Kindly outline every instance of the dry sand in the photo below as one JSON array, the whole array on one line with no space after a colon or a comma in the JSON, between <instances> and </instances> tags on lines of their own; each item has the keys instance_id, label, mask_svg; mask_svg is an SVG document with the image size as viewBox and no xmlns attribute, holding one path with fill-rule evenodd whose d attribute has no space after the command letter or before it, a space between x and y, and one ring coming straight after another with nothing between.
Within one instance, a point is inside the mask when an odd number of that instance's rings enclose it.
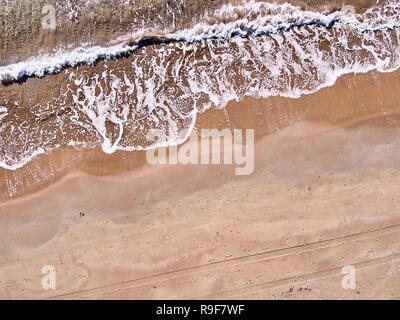
<instances>
[{"instance_id":1,"label":"dry sand","mask_svg":"<svg viewBox=\"0 0 400 320\"><path fill-rule=\"evenodd\" d=\"M42 156L17 171L2 170L0 214L0 297L4 299L31 298L68 298L125 299L170 298L339 299L358 299L367 298L390 299L400 297L400 188L400 151L399 132L400 72L385 74L374 73L344 76L333 86L299 99L275 98L262 100L248 99L239 103L230 103L226 111L208 111L197 120L198 128L255 128L257 140L255 148L255 172L249 176L234 176L234 165L164 165L152 166L144 162L144 154L120 152L103 156L99 150L77 151L66 149ZM57 290L44 290L41 285L43 265L54 265L57 272ZM341 269L345 264L356 267L357 287L353 290L343 290ZM18 191L9 200L9 194L16 181L26 181L26 187L17 186ZM51 166L62 168L47 179L40 179L39 172L51 173Z\"/></svg>"}]
</instances>

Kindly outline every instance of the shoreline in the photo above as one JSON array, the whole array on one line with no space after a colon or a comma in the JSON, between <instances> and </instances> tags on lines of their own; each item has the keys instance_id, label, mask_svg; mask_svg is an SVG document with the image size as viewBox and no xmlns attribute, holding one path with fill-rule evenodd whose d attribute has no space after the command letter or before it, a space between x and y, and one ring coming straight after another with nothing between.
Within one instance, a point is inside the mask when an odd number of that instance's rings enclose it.
<instances>
[{"instance_id":1,"label":"shoreline","mask_svg":"<svg viewBox=\"0 0 400 320\"><path fill-rule=\"evenodd\" d=\"M354 30L338 25L331 29L303 27L265 39L237 37L231 42L207 41L192 46L178 45L147 46L134 57L66 70L58 74L0 87L0 130L1 162L4 167L15 168L40 148L51 151L38 155L25 165L15 170L0 169L0 299L283 299L400 299L400 70L393 71L400 62L400 29L363 33L359 30L398 25L399 2L393 2L384 19L377 18L382 13L366 14ZM140 26L140 21L127 25L135 15L165 30L189 27L209 3L210 12L228 0L197 2L193 0L153 1L151 8L148 1L106 2L79 0L64 2L55 0L53 4L73 17L56 22L66 23L62 33L43 33L34 28L39 21L13 20L0 38L0 67L5 57L15 60L40 48L51 51L57 42L67 45L82 41L89 34L96 43L105 43L119 31ZM178 141L176 133L188 128L194 129L198 137L177 147L180 152L175 164L154 164L144 151L114 151L119 148L145 148L152 145L147 136L156 128ZM301 20L305 16L291 9L282 13L281 8L257 10L250 10L210 20L212 26L237 21L240 30L248 30L248 22L266 26ZM347 0L289 0L302 8L326 11L340 9ZM227 137L204 148L200 132L206 129L223 130ZM229 133L246 132L254 130L254 141L230 139ZM354 287L344 284L349 268L354 271ZM356 1L357 11L370 6L375 0ZM44 270L50 270L53 276L51 290L42 282L48 278ZM237 143L245 144L245 151L228 155L225 151L239 150ZM214 164L204 164L211 146ZM86 143L98 147L77 149L72 146ZM183 164L192 160L192 150L201 164ZM91 10L96 13L96 19L85 19ZM242 175L238 175L238 168L253 169ZM85 3L85 9L76 10L76 3ZM44 1L34 0L28 9ZM152 20L159 11L158 25ZM9 14L9 10L2 10L0 17ZM126 5L133 10L122 13ZM13 6L21 0L10 0ZM174 146L168 155L176 154Z\"/></svg>"},{"instance_id":2,"label":"shoreline","mask_svg":"<svg viewBox=\"0 0 400 320\"><path fill-rule=\"evenodd\" d=\"M255 167L252 176L235 176L234 165L149 165L143 162L144 152L123 152L107 155L98 150L59 150L49 155L40 156L13 174L26 180L31 177L31 187L9 199L3 183L0 205L0 232L5 240L0 242L0 297L6 299L165 299L219 298L268 299L386 299L400 297L399 244L396 240L400 235L400 202L397 195L400 182L400 125L400 71L392 73L372 73L344 76L332 87L325 88L313 95L292 99L276 97L262 100L250 99L230 103L225 110L208 110L199 117L196 128L255 128ZM341 286L343 266L351 264L357 269L357 290L344 290ZM43 291L41 270L44 265L53 265L57 271L57 289ZM49 164L62 167L55 178L36 181L39 172L49 172ZM2 169L0 177L10 179L10 173Z\"/></svg>"},{"instance_id":3,"label":"shoreline","mask_svg":"<svg viewBox=\"0 0 400 320\"><path fill-rule=\"evenodd\" d=\"M393 285L400 277L398 272L385 273L398 261L397 253L400 248L395 240L400 233L400 204L396 196L400 179L398 143L393 139L400 134L399 128L363 124L352 129L307 122L300 122L259 140L256 146L256 167L254 175L237 177L230 166L157 166L106 177L93 176L79 172L70 173L55 183L37 193L0 204L0 229L6 241L0 242L0 298L63 299L133 299L220 298L251 297L255 299L272 299L347 298L352 299L387 298L399 296L399 287ZM351 264L357 267L358 292L341 290L341 266ZM57 271L57 287L56 291L42 290L40 284L42 265L53 264ZM300 293L299 288L308 288Z\"/></svg>"},{"instance_id":4,"label":"shoreline","mask_svg":"<svg viewBox=\"0 0 400 320\"><path fill-rule=\"evenodd\" d=\"M265 99L245 98L242 102L231 101L224 110L216 109L210 109L198 115L195 128L240 129L255 128L255 141L277 132L300 121L308 121L343 127L353 127L368 121L385 126L390 125L394 126L400 123L398 116L400 112L400 108L396 106L396 99L400 98L396 90L396 82L400 77L400 71L389 73L380 73L375 71L365 74L352 74L341 77L334 86L324 88L312 95L306 95L296 99L277 97L272 97ZM5 201L12 193L12 198L16 198L44 187L59 179L71 170L77 169L95 175L110 175L128 171L142 167L146 163L145 151L118 151L112 154L106 154L100 148L76 150L72 146L37 156L23 167L16 170L0 169L0 200ZM357 89L358 97L352 94L354 89ZM32 177L23 182L20 177Z\"/></svg>"},{"instance_id":5,"label":"shoreline","mask_svg":"<svg viewBox=\"0 0 400 320\"><path fill-rule=\"evenodd\" d=\"M385 9L392 9L382 23L375 16L387 15L378 11L352 24L352 18L343 16L344 21L354 26L355 30L347 30L345 25L337 26L330 30L322 27L293 29L265 39L236 37L233 41L207 41L191 45L187 48L184 44L174 45L147 46L132 57L109 61L93 66L83 66L39 79L29 79L25 82L0 88L0 115L2 122L0 142L2 146L1 165L5 168L14 169L23 165L36 154L61 147L75 145L78 149L86 145L101 145L104 152L111 153L117 150L147 149L152 144L146 138L151 129L167 130L167 126L178 126L179 130L192 127L198 113L213 107L223 107L231 100L240 100L247 96L266 98L270 96L299 97L335 83L338 77L350 72L361 73L376 69L383 72L397 69L399 61L398 50L398 29L366 34L360 32L369 26L376 28L398 25L392 18L399 9L397 3L385 4ZM281 14L285 17L284 24L292 26L292 20L306 22L320 19L325 24L334 18L311 12L304 13L288 5L282 13L280 6L263 4L262 8L268 8L274 13L271 17L262 13L255 19L260 32L279 26ZM245 18L251 20L254 7L245 8ZM272 106L273 113L288 113L277 106ZM236 29L228 22L226 32ZM217 28L217 33L225 34L224 28ZM321 38L328 39L332 45L328 46ZM301 119L304 110L296 111ZM240 26L241 20L235 21L234 26ZM318 114L318 109L307 111ZM10 194L15 193L9 185ZM40 65L39 70L48 67ZM286 64L293 65L287 69Z\"/></svg>"}]
</instances>

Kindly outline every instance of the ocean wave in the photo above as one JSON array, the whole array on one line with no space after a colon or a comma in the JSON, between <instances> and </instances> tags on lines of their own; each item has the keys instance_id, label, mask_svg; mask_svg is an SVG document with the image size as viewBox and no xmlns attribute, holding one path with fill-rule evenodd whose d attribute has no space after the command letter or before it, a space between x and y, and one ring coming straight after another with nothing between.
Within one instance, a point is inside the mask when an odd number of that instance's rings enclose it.
<instances>
[{"instance_id":1,"label":"ocean wave","mask_svg":"<svg viewBox=\"0 0 400 320\"><path fill-rule=\"evenodd\" d=\"M328 14L301 10L297 7L287 3L283 4L250 1L240 6L224 5L214 13L210 18L208 13L204 18L205 22L198 23L191 28L178 31L174 33L166 33L164 30L162 35L153 34L152 36L146 36L146 32L142 30L128 36L131 38L140 38L130 43L122 43L107 47L96 46L80 47L70 51L61 50L51 55L44 55L29 58L28 60L0 67L0 80L9 83L22 81L29 77L42 77L46 75L57 73L66 68L84 64L93 64L100 60L117 59L134 53L137 49L148 45L165 44L181 42L190 43L213 39L222 39L226 40L236 37L261 36L289 30L294 27L319 26L330 28L336 23L343 24L362 32L396 28L400 26L399 13L399 5L395 2L390 2L384 7L370 9L362 15L352 15L339 11Z\"/></svg>"},{"instance_id":2,"label":"ocean wave","mask_svg":"<svg viewBox=\"0 0 400 320\"><path fill-rule=\"evenodd\" d=\"M176 133L194 127L197 114L212 107L223 108L229 101L241 99L246 96L264 98L277 95L296 98L304 94L311 94L324 87L333 85L342 74L373 71L390 72L399 68L400 46L400 4L394 1L386 1L384 5L369 9L362 14L350 15L342 12L324 13L306 11L289 4L279 5L274 3L252 2L239 6L225 5L215 12L213 16L187 30L139 39L133 43L116 45L106 48L96 47L76 49L70 52L61 52L53 56L44 56L0 68L0 78L15 81L34 76L40 77L57 72L63 80L53 91L60 93L43 96L32 92L30 97L14 98L12 86L0 88L0 143L1 147L0 166L13 170L24 165L36 155L66 145L87 147L101 145L104 152L140 150L184 142L185 138ZM158 129L164 132L168 142L146 140L150 129ZM41 84L51 91L52 81ZM93 64L97 66L85 68L85 64Z\"/></svg>"}]
</instances>

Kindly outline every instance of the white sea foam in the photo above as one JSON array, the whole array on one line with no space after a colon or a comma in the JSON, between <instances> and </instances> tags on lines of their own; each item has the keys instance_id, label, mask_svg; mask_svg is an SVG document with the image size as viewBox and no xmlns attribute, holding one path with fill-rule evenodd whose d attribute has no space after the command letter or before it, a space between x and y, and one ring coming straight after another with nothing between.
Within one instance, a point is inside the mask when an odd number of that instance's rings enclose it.
<instances>
[{"instance_id":1,"label":"white sea foam","mask_svg":"<svg viewBox=\"0 0 400 320\"><path fill-rule=\"evenodd\" d=\"M0 140L3 152L0 156L0 166L9 169L15 169L24 165L36 155L63 145L71 145L80 148L101 144L104 152L111 153L117 150L139 150L182 143L187 137L181 137L176 133L188 128L188 135L195 124L197 113L204 111L212 106L222 108L230 101L239 100L246 96L260 97L279 96L297 98L304 94L311 94L324 87L333 85L340 76L350 73L363 73L373 70L388 72L396 70L400 64L400 4L388 0L383 7L371 8L363 14L353 15L337 12L328 14L306 11L289 4L280 5L268 3L251 2L238 7L227 4L213 14L222 21L211 25L205 22L195 25L192 29L164 35L163 39L175 40L153 48L151 54L146 55L146 48L133 53L127 66L118 60L113 63L105 63L101 74L89 75L84 71L67 69L63 71L67 80L59 90L61 95L52 97L44 104L29 106L30 113L24 115L24 119L16 112L8 116L7 107L0 108L1 136L13 137L12 141ZM60 71L64 66L82 63L92 63L100 57L109 58L137 49L137 45L130 46L119 44L106 48L96 47L76 49L70 52L60 52L52 56L43 56L0 68L0 77L7 75L17 79L22 75L39 76ZM148 142L145 138L150 128L162 130L168 138L167 142ZM8 99L0 90L0 105ZM67 131L76 133L76 137L68 136ZM19 128L14 128L12 124L22 122ZM48 119L45 127L40 120Z\"/></svg>"},{"instance_id":2,"label":"white sea foam","mask_svg":"<svg viewBox=\"0 0 400 320\"><path fill-rule=\"evenodd\" d=\"M224 5L213 14L217 19L223 17L233 21L226 23L219 23L211 25L205 22L198 23L193 28L165 34L162 38L188 42L202 41L210 38L229 39L234 35L246 36L250 34L256 36L267 33L274 33L281 29L288 29L295 25L320 24L328 26L334 21L351 26L361 32L400 27L399 6L395 1L389 1L386 7L380 10L370 9L362 15L350 15L339 11L328 14L308 11L303 11L299 8L288 3L282 4L258 2L250 1L240 6ZM107 47L95 46L86 48L82 47L69 51L59 50L55 54L32 57L25 61L0 67L0 81L7 76L15 80L25 75L42 77L46 74L59 72L65 66L75 66L82 63L91 64L100 58L105 59L114 58L138 48L137 44L130 46L124 43ZM126 36L137 38L146 34L146 30L140 30ZM119 36L118 41L124 38ZM363 19L362 23L359 18Z\"/></svg>"},{"instance_id":3,"label":"white sea foam","mask_svg":"<svg viewBox=\"0 0 400 320\"><path fill-rule=\"evenodd\" d=\"M7 110L8 111L6 107L0 106L0 121L8 114Z\"/></svg>"}]
</instances>

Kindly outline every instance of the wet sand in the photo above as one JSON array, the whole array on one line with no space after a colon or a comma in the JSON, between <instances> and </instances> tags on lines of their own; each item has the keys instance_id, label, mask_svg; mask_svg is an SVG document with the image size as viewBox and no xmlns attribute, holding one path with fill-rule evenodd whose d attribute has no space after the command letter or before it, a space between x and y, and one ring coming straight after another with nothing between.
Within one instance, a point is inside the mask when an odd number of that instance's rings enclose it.
<instances>
[{"instance_id":1,"label":"wet sand","mask_svg":"<svg viewBox=\"0 0 400 320\"><path fill-rule=\"evenodd\" d=\"M2 170L0 214L0 297L4 299L29 298L72 298L121 299L171 298L340 299L388 299L400 297L400 259L398 238L400 234L399 186L400 180L399 126L400 72L385 73L367 73L341 77L335 85L299 99L273 98L258 100L250 98L229 104L226 111L209 110L197 119L197 128L255 128L256 137L254 174L247 176L234 176L234 165L148 165L142 152L120 152L110 155L102 154L100 150L61 149L49 155L42 155L16 171ZM43 265L54 265L57 272L57 290L44 290L41 285ZM353 290L343 290L341 269L345 264L356 267L357 287Z\"/></svg>"},{"instance_id":2,"label":"wet sand","mask_svg":"<svg viewBox=\"0 0 400 320\"><path fill-rule=\"evenodd\" d=\"M131 3L124 1L103 1L89 2L85 0L72 0L67 2L60 0L56 0L50 3L43 0L26 1L22 0L9 0L0 12L0 19L3 23L4 30L0 35L0 66L18 62L40 53L52 53L60 49L80 47L85 42L93 45L110 46L110 41L115 40L122 36L132 35L132 37L121 41L130 41L135 39L135 33L144 31L144 35L151 35L158 32L173 31L188 27L201 20L206 11L210 12L224 4L237 4L243 2L236 0L186 0L183 5L181 0L165 1L142 0ZM377 4L375 0L352 1L342 0L277 0L276 3L291 3L304 9L312 11L339 10L344 5L353 5L358 13L364 12L368 8ZM43 29L41 20L49 15L48 11L42 12L43 8L50 4L54 6L56 29ZM24 21L23 25L19 21Z\"/></svg>"}]
</instances>

